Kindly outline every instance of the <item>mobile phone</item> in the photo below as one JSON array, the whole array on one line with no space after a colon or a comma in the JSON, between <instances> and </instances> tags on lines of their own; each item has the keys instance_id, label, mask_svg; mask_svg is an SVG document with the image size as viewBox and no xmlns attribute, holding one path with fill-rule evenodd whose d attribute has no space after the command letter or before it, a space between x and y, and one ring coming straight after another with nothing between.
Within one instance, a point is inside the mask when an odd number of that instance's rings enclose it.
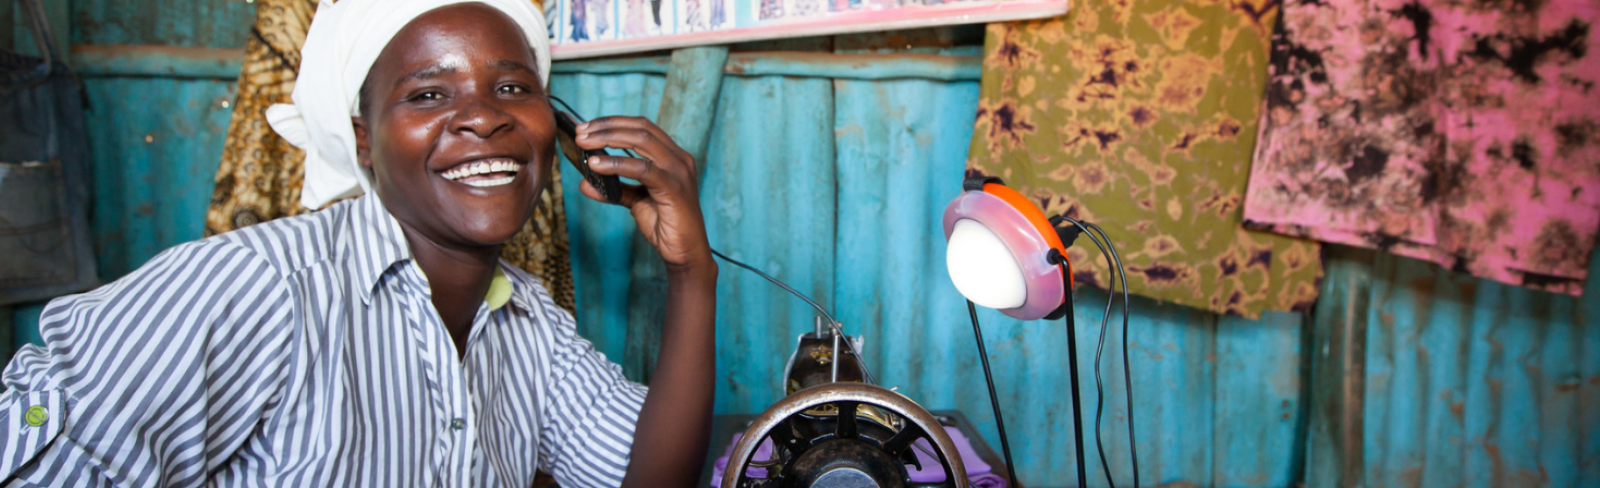
<instances>
[{"instance_id":1,"label":"mobile phone","mask_svg":"<svg viewBox=\"0 0 1600 488\"><path fill-rule=\"evenodd\" d=\"M596 188L605 200L614 204L620 203L621 185L619 177L614 175L606 175L593 172L589 166L589 158L593 156L608 156L609 154L605 149L587 150L580 148L575 141L578 122L572 115L558 110L555 114L556 123L559 130L558 140L561 151L591 185Z\"/></svg>"}]
</instances>

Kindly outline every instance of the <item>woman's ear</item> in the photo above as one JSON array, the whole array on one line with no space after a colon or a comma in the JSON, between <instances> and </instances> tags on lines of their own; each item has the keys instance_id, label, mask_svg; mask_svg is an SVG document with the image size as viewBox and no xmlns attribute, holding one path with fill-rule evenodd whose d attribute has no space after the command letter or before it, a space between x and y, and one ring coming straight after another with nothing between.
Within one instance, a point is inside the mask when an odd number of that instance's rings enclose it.
<instances>
[{"instance_id":1,"label":"woman's ear","mask_svg":"<svg viewBox=\"0 0 1600 488\"><path fill-rule=\"evenodd\" d=\"M369 133L366 121L363 117L353 116L351 120L356 140L357 162L360 167L370 169L372 168L372 161L370 155L370 150Z\"/></svg>"}]
</instances>

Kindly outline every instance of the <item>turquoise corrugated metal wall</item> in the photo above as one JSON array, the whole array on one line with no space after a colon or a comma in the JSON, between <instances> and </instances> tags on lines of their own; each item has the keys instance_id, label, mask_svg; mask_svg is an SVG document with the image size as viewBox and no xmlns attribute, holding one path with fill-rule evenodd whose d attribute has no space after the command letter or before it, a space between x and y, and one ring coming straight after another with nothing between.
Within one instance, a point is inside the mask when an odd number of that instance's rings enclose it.
<instances>
[{"instance_id":1,"label":"turquoise corrugated metal wall","mask_svg":"<svg viewBox=\"0 0 1600 488\"><path fill-rule=\"evenodd\" d=\"M1365 394L1358 406L1364 413L1362 449L1355 453L1366 468L1349 479L1368 487L1506 487L1513 486L1600 487L1600 303L1592 288L1584 298L1550 294L1468 277L1417 261L1379 253L1345 250L1329 260L1330 281L1347 282L1324 294L1335 303L1364 303L1370 306L1355 311L1366 329ZM1314 486L1336 486L1318 481L1330 479L1312 470L1307 480ZM1600 276L1600 255L1591 256L1590 276Z\"/></svg>"},{"instance_id":2,"label":"turquoise corrugated metal wall","mask_svg":"<svg viewBox=\"0 0 1600 488\"><path fill-rule=\"evenodd\" d=\"M234 85L232 80L131 77L89 77L84 80L89 96L88 122L96 172L95 238L99 251L99 271L102 277L122 276L167 247L202 236L203 221L230 116ZM221 48L237 48L244 44L254 12L253 5L240 1L146 0L71 0L74 45L126 44Z\"/></svg>"},{"instance_id":3,"label":"turquoise corrugated metal wall","mask_svg":"<svg viewBox=\"0 0 1600 488\"><path fill-rule=\"evenodd\" d=\"M1414 261L1369 253L1333 252L1318 316L1349 306L1366 321L1365 387L1353 395L1362 412L1358 473L1318 473L1312 415L1307 415L1309 355L1328 346L1312 342L1304 316L1271 313L1259 321L1217 316L1136 298L1131 334L1141 467L1146 484L1186 482L1204 486L1287 486L1298 483L1338 486L1600 486L1600 300L1553 296L1464 277ZM866 353L880 380L934 408L959 408L979 423L992 445L996 440L960 299L942 275L942 248L935 218L958 186L977 92L973 82L868 81L729 76L723 89L706 165L705 200L714 246L782 277L834 310L850 329L868 336ZM87 78L97 191L95 230L103 277L118 277L169 245L197 238L229 114L230 80L129 77ZM1068 484L1072 467L1066 415L1064 333L1059 323L1018 323L987 312L981 314L1024 481L1035 487ZM777 377L795 336L811 324L807 307L752 275L725 265L720 290L719 412L752 412L778 398ZM252 5L242 2L72 0L74 44L153 44L237 48L248 33ZM613 358L625 356L630 227L622 212L573 197L568 204L580 322L586 335ZM664 83L661 75L568 75L556 76L551 89L585 114L655 115ZM1108 367L1106 443L1115 473L1127 473L1119 365ZM1079 344L1093 344L1104 293L1087 289L1079 295ZM22 338L35 337L38 307L18 310Z\"/></svg>"},{"instance_id":4,"label":"turquoise corrugated metal wall","mask_svg":"<svg viewBox=\"0 0 1600 488\"><path fill-rule=\"evenodd\" d=\"M233 100L231 83L215 80L180 80L156 78L86 78L85 82L93 107L88 111L92 150L96 160L94 227L99 272L102 277L122 276L169 246L201 237L204 218L231 113L221 102Z\"/></svg>"},{"instance_id":5,"label":"turquoise corrugated metal wall","mask_svg":"<svg viewBox=\"0 0 1600 488\"><path fill-rule=\"evenodd\" d=\"M73 44L110 44L159 45L225 48L241 48L249 35L255 12L254 4L243 0L213 1L179 0L50 0L71 2Z\"/></svg>"},{"instance_id":6,"label":"turquoise corrugated metal wall","mask_svg":"<svg viewBox=\"0 0 1600 488\"><path fill-rule=\"evenodd\" d=\"M810 78L731 76L724 80L708 155L702 200L714 246L733 257L760 267L831 308L849 330L867 335L866 354L879 380L932 408L958 408L977 421L991 444L998 444L963 302L943 274L943 240L938 221L945 203L959 191L977 98L977 83L910 80L859 81ZM1156 483L1184 481L1217 486L1288 486L1296 474L1295 453L1302 438L1301 317L1276 313L1261 321L1226 318L1138 299L1131 328L1143 477ZM987 310L981 313L1023 481L1036 486L1055 486L1072 477L1070 433L1063 325L1058 322L1019 323ZM719 412L756 412L781 397L780 375L796 336L810 328L814 312L802 302L743 269L724 265L719 286ZM626 350L626 299L631 227L623 211L574 198L568 205L582 328L601 350L617 358ZM659 75L556 75L551 90L588 116L649 114L660 102ZM1128 471L1119 368L1108 366L1106 444L1115 473ZM1080 344L1094 344L1106 294L1087 290L1078 309ZM1080 355L1084 371L1092 371L1092 354ZM1093 383L1085 381L1085 398L1093 399ZM570 192L577 180L564 165Z\"/></svg>"}]
</instances>

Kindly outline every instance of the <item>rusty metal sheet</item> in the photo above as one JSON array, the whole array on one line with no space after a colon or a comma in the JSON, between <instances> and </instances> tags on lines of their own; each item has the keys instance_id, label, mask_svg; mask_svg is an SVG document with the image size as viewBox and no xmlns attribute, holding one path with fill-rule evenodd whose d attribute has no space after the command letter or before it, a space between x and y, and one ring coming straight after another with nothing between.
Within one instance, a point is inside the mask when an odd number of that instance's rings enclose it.
<instances>
[{"instance_id":1,"label":"rusty metal sheet","mask_svg":"<svg viewBox=\"0 0 1600 488\"><path fill-rule=\"evenodd\" d=\"M244 56L243 49L204 48L154 45L74 45L71 50L71 63L77 73L86 76L152 76L172 78L203 78L230 80L239 76Z\"/></svg>"}]
</instances>

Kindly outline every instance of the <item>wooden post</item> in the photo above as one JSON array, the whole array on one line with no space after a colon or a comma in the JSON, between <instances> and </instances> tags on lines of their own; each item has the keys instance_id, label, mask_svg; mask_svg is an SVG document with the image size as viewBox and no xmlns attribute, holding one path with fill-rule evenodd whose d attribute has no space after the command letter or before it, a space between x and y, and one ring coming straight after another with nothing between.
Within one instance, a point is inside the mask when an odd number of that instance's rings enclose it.
<instances>
[{"instance_id":1,"label":"wooden post","mask_svg":"<svg viewBox=\"0 0 1600 488\"><path fill-rule=\"evenodd\" d=\"M657 124L694 157L702 182L708 169L705 162L708 143L728 53L727 46L680 48L673 52L657 120ZM625 369L629 376L647 384L654 370L659 349L665 308L667 280L664 264L655 249L639 235L635 235L632 245L632 260Z\"/></svg>"},{"instance_id":2,"label":"wooden post","mask_svg":"<svg viewBox=\"0 0 1600 488\"><path fill-rule=\"evenodd\" d=\"M1326 274L1322 293L1313 325L1312 364L1310 423L1305 484L1308 488L1353 488L1362 486L1364 479L1364 429L1365 365L1368 319L1370 307L1373 251L1327 244Z\"/></svg>"},{"instance_id":3,"label":"wooden post","mask_svg":"<svg viewBox=\"0 0 1600 488\"><path fill-rule=\"evenodd\" d=\"M728 54L728 49L724 46L679 49L673 52L657 123L702 165L700 173L704 175L703 161L707 148Z\"/></svg>"}]
</instances>

